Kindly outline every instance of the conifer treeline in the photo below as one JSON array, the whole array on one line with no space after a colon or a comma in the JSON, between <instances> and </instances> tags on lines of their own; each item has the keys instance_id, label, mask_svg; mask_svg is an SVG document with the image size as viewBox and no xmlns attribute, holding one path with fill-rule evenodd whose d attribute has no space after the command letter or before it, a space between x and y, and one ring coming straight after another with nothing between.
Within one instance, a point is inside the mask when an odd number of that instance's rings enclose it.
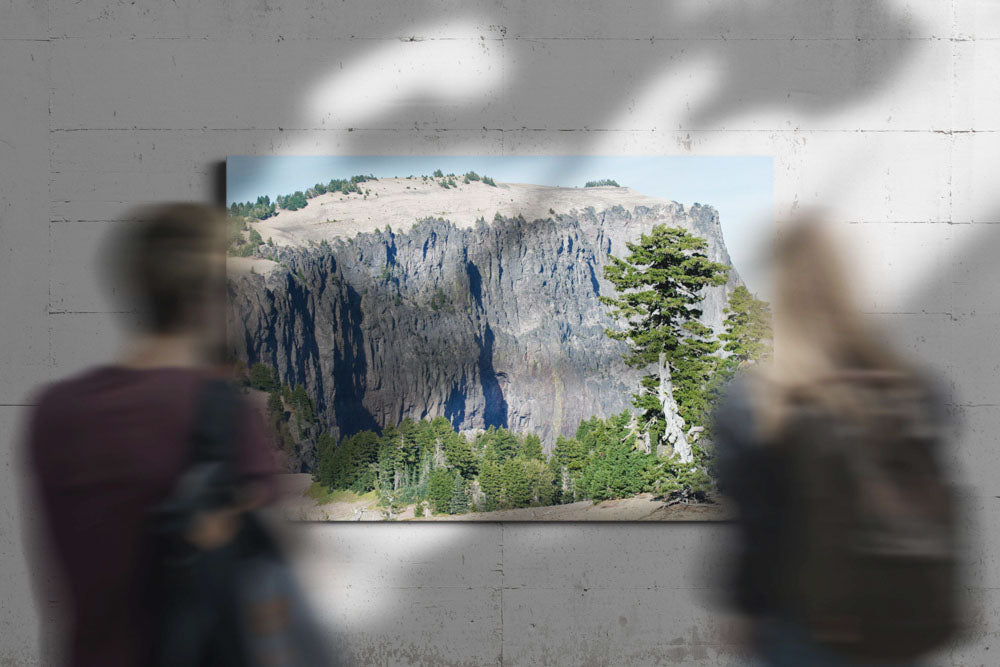
<instances>
[{"instance_id":1,"label":"conifer treeline","mask_svg":"<svg viewBox=\"0 0 1000 667\"><path fill-rule=\"evenodd\" d=\"M346 195L351 193L366 196L371 192L363 188L359 184L378 180L373 174L367 175L357 175L344 179L333 179L325 183L316 183L313 187L286 195L278 195L273 203L268 195L258 196L255 201L235 202L230 205L229 212L231 216L245 218L250 221L258 221L267 219L277 214L278 209L294 211L306 207L309 199L328 193L339 192ZM495 181L487 176L481 176L472 170L459 176L453 173L445 174L440 170L436 170L431 177L425 175L420 177L424 181L435 180L445 189L457 187L455 179L460 177L465 184L475 181L480 181L487 185L496 187ZM405 178L409 180L416 178L412 175Z\"/></svg>"}]
</instances>

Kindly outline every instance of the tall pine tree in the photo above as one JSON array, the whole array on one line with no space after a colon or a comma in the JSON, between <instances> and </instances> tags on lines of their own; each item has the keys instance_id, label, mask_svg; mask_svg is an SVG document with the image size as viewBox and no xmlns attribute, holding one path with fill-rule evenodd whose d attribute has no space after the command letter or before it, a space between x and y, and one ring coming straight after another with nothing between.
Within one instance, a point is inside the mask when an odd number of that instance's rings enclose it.
<instances>
[{"instance_id":1,"label":"tall pine tree","mask_svg":"<svg viewBox=\"0 0 1000 667\"><path fill-rule=\"evenodd\" d=\"M464 514L468 512L468 497L466 491L466 486L465 481L462 476L456 474L454 478L448 510L450 514Z\"/></svg>"},{"instance_id":2,"label":"tall pine tree","mask_svg":"<svg viewBox=\"0 0 1000 667\"><path fill-rule=\"evenodd\" d=\"M647 448L656 443L657 454L668 450L684 464L693 461L693 453L686 434L683 413L692 411L692 402L703 387L706 366L719 345L709 339L710 330L699 322L703 287L724 284L729 266L709 260L706 254L706 241L681 229L660 225L641 237L639 243L627 243L630 254L626 258L611 257L611 264L605 268L605 277L616 287L616 297L602 296L601 301L610 308L610 314L624 325L623 330L606 330L609 337L628 342L631 349L624 359L630 366L651 371L642 378L640 392L633 399L640 412L639 431L649 438Z\"/></svg>"},{"instance_id":3,"label":"tall pine tree","mask_svg":"<svg viewBox=\"0 0 1000 667\"><path fill-rule=\"evenodd\" d=\"M720 336L725 351L731 353L727 360L734 371L742 366L765 360L770 354L773 337L769 304L755 297L746 287L741 285L734 289L730 295L725 312L727 316L724 323L725 331Z\"/></svg>"}]
</instances>

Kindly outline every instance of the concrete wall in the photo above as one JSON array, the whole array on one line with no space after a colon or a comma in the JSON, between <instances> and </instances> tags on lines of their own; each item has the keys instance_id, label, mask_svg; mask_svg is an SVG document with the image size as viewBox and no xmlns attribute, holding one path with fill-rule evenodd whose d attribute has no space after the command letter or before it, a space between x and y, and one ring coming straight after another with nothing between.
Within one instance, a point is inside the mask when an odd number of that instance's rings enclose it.
<instances>
[{"instance_id":1,"label":"concrete wall","mask_svg":"<svg viewBox=\"0 0 1000 667\"><path fill-rule=\"evenodd\" d=\"M117 316L99 288L93 265L101 241L134 203L170 199L213 199L213 166L228 154L767 154L775 156L776 218L781 221L808 204L824 204L859 246L858 269L868 280L864 306L913 353L937 367L955 385L954 408L967 428L952 457L966 472L971 507L970 596L981 604L971 640L939 656L945 665L995 664L999 614L1000 460L993 438L1000 421L998 386L1000 305L994 296L1000 240L1000 195L994 183L1000 162L1000 5L994 0L922 2L916 0L601 2L510 0L356 2L196 0L116 2L0 0L0 428L4 451L0 502L0 664L37 664L42 658L37 621L58 615L58 595L33 603L18 524L35 525L32 513L15 509L17 470L9 454L29 408L29 388L107 358L117 350ZM304 571L317 602L351 656L362 664L728 664L723 621L711 608L711 556L721 549L724 525L317 525L302 528Z\"/></svg>"}]
</instances>

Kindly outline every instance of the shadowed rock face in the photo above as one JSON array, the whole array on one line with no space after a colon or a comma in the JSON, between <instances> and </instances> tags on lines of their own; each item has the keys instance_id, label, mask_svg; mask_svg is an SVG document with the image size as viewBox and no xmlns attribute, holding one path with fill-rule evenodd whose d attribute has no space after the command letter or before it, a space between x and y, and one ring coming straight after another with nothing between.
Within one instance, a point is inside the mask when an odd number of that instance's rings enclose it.
<instances>
[{"instance_id":1,"label":"shadowed rock face","mask_svg":"<svg viewBox=\"0 0 1000 667\"><path fill-rule=\"evenodd\" d=\"M458 430L482 429L493 425L538 433L549 450L558 435L573 435L581 419L618 413L630 407L631 395L638 387L638 373L621 362L626 345L608 338L603 330L614 325L597 298L613 290L602 274L609 255L626 256L626 244L659 224L682 227L708 240L711 259L730 264L715 209L671 203L652 207L589 209L532 221L501 217L463 230L440 218L423 220L404 233L376 232L314 248L281 247L267 250L280 267L266 275L250 273L231 277L228 320L232 352L251 363L262 362L276 368L285 383L306 385L328 427L339 437L413 418L446 416ZM740 281L733 271L727 285L706 290L703 320L718 330L727 294Z\"/></svg>"}]
</instances>

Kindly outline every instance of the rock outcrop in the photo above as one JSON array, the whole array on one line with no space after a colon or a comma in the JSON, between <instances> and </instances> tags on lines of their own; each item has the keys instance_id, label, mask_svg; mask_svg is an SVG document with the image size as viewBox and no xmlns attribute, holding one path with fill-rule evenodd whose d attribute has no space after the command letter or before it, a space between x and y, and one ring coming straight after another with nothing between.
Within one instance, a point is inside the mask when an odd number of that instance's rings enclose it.
<instances>
[{"instance_id":1,"label":"rock outcrop","mask_svg":"<svg viewBox=\"0 0 1000 667\"><path fill-rule=\"evenodd\" d=\"M607 338L603 330L614 326L597 297L613 290L602 274L610 255L626 256L626 244L660 224L682 227L708 240L711 259L731 264L715 209L664 202L658 205L575 210L539 219L498 216L461 228L442 218L422 219L405 232L374 231L305 247L261 245L261 254L274 262L271 270L231 273L228 321L232 352L251 363L262 362L276 369L285 383L304 385L315 399L318 412L336 437L395 423L407 418L446 416L458 430L476 430L494 425L538 433L549 450L558 434L572 435L581 419L618 413L630 407L639 374L623 364L624 344ZM706 290L703 321L719 330L728 292L740 282L733 271L726 285Z\"/></svg>"}]
</instances>

